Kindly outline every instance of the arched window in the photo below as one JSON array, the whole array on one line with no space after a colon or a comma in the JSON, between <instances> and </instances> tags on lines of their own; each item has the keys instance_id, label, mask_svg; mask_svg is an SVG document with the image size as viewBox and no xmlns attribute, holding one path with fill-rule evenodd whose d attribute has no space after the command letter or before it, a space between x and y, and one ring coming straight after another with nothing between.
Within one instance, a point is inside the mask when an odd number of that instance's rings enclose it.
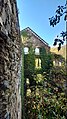
<instances>
[{"instance_id":1,"label":"arched window","mask_svg":"<svg viewBox=\"0 0 67 119\"><path fill-rule=\"evenodd\" d=\"M29 52L29 48L28 47L24 47L24 54L28 54Z\"/></svg>"},{"instance_id":2,"label":"arched window","mask_svg":"<svg viewBox=\"0 0 67 119\"><path fill-rule=\"evenodd\" d=\"M36 58L35 61L35 68L41 68L41 59L40 58Z\"/></svg>"},{"instance_id":3,"label":"arched window","mask_svg":"<svg viewBox=\"0 0 67 119\"><path fill-rule=\"evenodd\" d=\"M39 55L39 48L35 48L35 54L38 55Z\"/></svg>"}]
</instances>

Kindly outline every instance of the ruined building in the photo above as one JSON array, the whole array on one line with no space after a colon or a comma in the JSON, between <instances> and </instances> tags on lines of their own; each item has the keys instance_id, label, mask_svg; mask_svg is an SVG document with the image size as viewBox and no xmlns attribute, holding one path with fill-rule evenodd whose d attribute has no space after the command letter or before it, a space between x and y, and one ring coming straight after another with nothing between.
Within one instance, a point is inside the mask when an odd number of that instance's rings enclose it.
<instances>
[{"instance_id":1,"label":"ruined building","mask_svg":"<svg viewBox=\"0 0 67 119\"><path fill-rule=\"evenodd\" d=\"M23 104L22 104L24 108L22 109L23 111L22 110L23 114L23 119L35 119L35 118L37 119L36 112L31 110L35 109L34 108L33 105L33 101L35 104L37 101L35 102L34 99L34 97L36 101L36 95L35 97L37 89L40 91L40 86L41 86L41 89L42 87L42 85L41 85L40 84L42 80L43 82L43 75L42 77L45 68L42 67L45 67L45 60L46 54L49 54L50 50L50 48L47 42L44 40L30 28L28 27L24 29L21 32L21 36L23 45L24 59L23 63L24 67L24 81L23 79L24 87L24 99Z\"/></svg>"},{"instance_id":2,"label":"ruined building","mask_svg":"<svg viewBox=\"0 0 67 119\"><path fill-rule=\"evenodd\" d=\"M21 72L21 46L20 33L18 18L18 13L16 0L0 0L0 119L21 119L21 96L20 92L21 76L20 70Z\"/></svg>"}]
</instances>

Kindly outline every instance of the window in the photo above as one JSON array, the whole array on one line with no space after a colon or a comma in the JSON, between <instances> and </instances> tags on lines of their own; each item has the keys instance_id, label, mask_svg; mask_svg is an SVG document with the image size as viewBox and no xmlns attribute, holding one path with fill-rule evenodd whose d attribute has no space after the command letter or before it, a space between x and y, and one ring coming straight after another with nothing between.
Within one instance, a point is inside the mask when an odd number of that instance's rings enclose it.
<instances>
[{"instance_id":1,"label":"window","mask_svg":"<svg viewBox=\"0 0 67 119\"><path fill-rule=\"evenodd\" d=\"M59 64L58 60L54 60L56 61L53 61L54 66L59 66Z\"/></svg>"},{"instance_id":2,"label":"window","mask_svg":"<svg viewBox=\"0 0 67 119\"><path fill-rule=\"evenodd\" d=\"M35 61L35 67L37 68L41 68L41 59L40 58L36 58Z\"/></svg>"},{"instance_id":3,"label":"window","mask_svg":"<svg viewBox=\"0 0 67 119\"><path fill-rule=\"evenodd\" d=\"M39 55L39 48L35 48L35 54L38 55Z\"/></svg>"},{"instance_id":4,"label":"window","mask_svg":"<svg viewBox=\"0 0 67 119\"><path fill-rule=\"evenodd\" d=\"M26 84L29 85L30 83L28 77L26 80Z\"/></svg>"},{"instance_id":5,"label":"window","mask_svg":"<svg viewBox=\"0 0 67 119\"><path fill-rule=\"evenodd\" d=\"M53 61L53 65L55 66L55 61Z\"/></svg>"},{"instance_id":6,"label":"window","mask_svg":"<svg viewBox=\"0 0 67 119\"><path fill-rule=\"evenodd\" d=\"M53 65L56 66L61 66L61 62L57 60L55 61L53 61Z\"/></svg>"},{"instance_id":7,"label":"window","mask_svg":"<svg viewBox=\"0 0 67 119\"><path fill-rule=\"evenodd\" d=\"M25 47L24 50L24 54L28 54L29 49L27 48L29 47Z\"/></svg>"},{"instance_id":8,"label":"window","mask_svg":"<svg viewBox=\"0 0 67 119\"><path fill-rule=\"evenodd\" d=\"M61 62L59 62L59 66L61 66Z\"/></svg>"}]
</instances>

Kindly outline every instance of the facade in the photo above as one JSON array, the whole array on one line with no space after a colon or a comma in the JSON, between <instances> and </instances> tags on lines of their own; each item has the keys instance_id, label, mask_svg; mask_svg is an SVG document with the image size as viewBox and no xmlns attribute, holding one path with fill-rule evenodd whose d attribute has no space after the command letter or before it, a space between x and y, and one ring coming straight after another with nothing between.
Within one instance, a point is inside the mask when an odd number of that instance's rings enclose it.
<instances>
[{"instance_id":1,"label":"facade","mask_svg":"<svg viewBox=\"0 0 67 119\"><path fill-rule=\"evenodd\" d=\"M43 66L45 70L45 64L42 64L45 62L42 56L43 55L45 59L46 52L48 54L50 52L50 48L47 42L46 42L31 29L28 26L27 28L21 31L21 36L23 45L24 55L24 59L23 64L24 62L24 83L23 81L24 85L24 109L26 110L23 110L23 119L28 118L28 119L33 118L37 118L36 116L36 112L33 117L31 117L32 113L29 112L31 112L30 109L32 110L32 107L31 108L29 104L29 108L28 105L28 103L31 103L31 105L33 105L33 102L30 102L30 98L33 93L34 93L34 98L38 89L39 90L40 89L36 87L41 85L38 83L41 83L43 78L42 73L43 75ZM43 53L42 55L42 51L43 49Z\"/></svg>"},{"instance_id":2,"label":"facade","mask_svg":"<svg viewBox=\"0 0 67 119\"><path fill-rule=\"evenodd\" d=\"M23 34L24 36L26 32L28 34L26 34L28 38L25 38L28 40L24 40L23 36L21 35L22 39L22 41L24 45L24 47L28 47L27 48L32 44L33 48L39 48L44 47L48 53L50 50L50 48L47 42L44 40L31 29L31 28L28 27L24 29L21 31L21 34Z\"/></svg>"},{"instance_id":3,"label":"facade","mask_svg":"<svg viewBox=\"0 0 67 119\"><path fill-rule=\"evenodd\" d=\"M35 56L35 68L41 68L41 66L42 62L40 57L41 53L41 49L44 48L45 50L45 52L49 53L50 52L50 48L47 42L46 42L39 36L31 29L28 27L27 28L21 31L21 35L22 41L24 48L24 53L25 55L29 54L30 48L31 46L33 48Z\"/></svg>"},{"instance_id":4,"label":"facade","mask_svg":"<svg viewBox=\"0 0 67 119\"><path fill-rule=\"evenodd\" d=\"M21 76L21 48L20 31L19 26L18 13L16 0L0 0L0 119L21 119L21 97L20 92Z\"/></svg>"},{"instance_id":5,"label":"facade","mask_svg":"<svg viewBox=\"0 0 67 119\"><path fill-rule=\"evenodd\" d=\"M66 61L66 45L65 46L64 44L58 52L58 47L55 46L50 48L50 50L51 52L56 54L59 55L61 55Z\"/></svg>"},{"instance_id":6,"label":"facade","mask_svg":"<svg viewBox=\"0 0 67 119\"><path fill-rule=\"evenodd\" d=\"M58 99L59 99L61 95L61 98L62 100L63 98L62 92L64 92L64 83L66 79L66 75L65 73L66 69L65 69L64 65L61 67L64 60L61 55L54 54L53 52L51 53L50 54L50 49L49 45L32 30L29 27L21 31L21 37L23 42L24 58L24 62L23 60L24 66L24 98L23 105L24 103L23 114L23 119L35 119L42 118L40 119L51 118L51 116L53 119L55 116L55 115L52 117L51 115L51 114L53 115L55 111L56 116L56 117L61 118L62 116L63 115L66 115L64 114L62 112L62 115L61 114L61 112L58 113L59 106L59 104L61 109L61 105L58 103L60 103ZM56 104L58 108L57 109L53 102L59 102ZM63 101L61 100L61 103L63 103ZM61 104L63 105L65 105L66 104ZM52 112L53 109L53 114ZM54 67L53 65L54 63ZM65 96L64 97L65 99ZM51 104L53 105L50 105ZM66 111L64 112L65 113Z\"/></svg>"},{"instance_id":7,"label":"facade","mask_svg":"<svg viewBox=\"0 0 67 119\"><path fill-rule=\"evenodd\" d=\"M59 52L57 47L50 48L50 51L53 55L53 65L56 66L61 66L65 65L66 55L66 48L65 47L67 46L62 46Z\"/></svg>"},{"instance_id":8,"label":"facade","mask_svg":"<svg viewBox=\"0 0 67 119\"><path fill-rule=\"evenodd\" d=\"M53 53L52 52L53 56L53 65L55 66L59 66L60 67L64 65L65 63L65 59L60 55Z\"/></svg>"}]
</instances>

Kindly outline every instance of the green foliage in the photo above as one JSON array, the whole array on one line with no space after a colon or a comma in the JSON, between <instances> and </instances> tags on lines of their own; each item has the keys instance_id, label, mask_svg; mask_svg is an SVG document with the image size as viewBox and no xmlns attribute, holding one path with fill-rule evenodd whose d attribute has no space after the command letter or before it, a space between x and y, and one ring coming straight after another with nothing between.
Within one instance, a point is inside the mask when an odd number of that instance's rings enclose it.
<instances>
[{"instance_id":1,"label":"green foliage","mask_svg":"<svg viewBox=\"0 0 67 119\"><path fill-rule=\"evenodd\" d=\"M29 38L30 40L31 36L27 33L28 32L24 30L21 32L21 36L23 44L24 44L29 41L30 44Z\"/></svg>"},{"instance_id":2,"label":"green foliage","mask_svg":"<svg viewBox=\"0 0 67 119\"><path fill-rule=\"evenodd\" d=\"M21 34L23 37L23 38L27 38L28 36L26 31L22 31Z\"/></svg>"},{"instance_id":3,"label":"green foliage","mask_svg":"<svg viewBox=\"0 0 67 119\"><path fill-rule=\"evenodd\" d=\"M41 48L40 51L41 55L40 55L42 63L42 74L44 72L49 73L52 66L53 66L53 62L52 55L51 53L46 53L46 52L45 48Z\"/></svg>"},{"instance_id":4,"label":"green foliage","mask_svg":"<svg viewBox=\"0 0 67 119\"><path fill-rule=\"evenodd\" d=\"M56 79L55 81L53 78L53 82L57 85L52 85L52 83L48 80L44 78L43 82L41 86L39 85L34 86L32 87L31 85L30 89L33 89L29 97L26 97L25 101L26 107L26 114L28 119L35 119L33 118L40 119L65 119L66 107L66 100L64 91L64 87L63 83L64 85L64 79L63 81L61 80ZM62 90L60 90L60 84L62 84Z\"/></svg>"},{"instance_id":5,"label":"green foliage","mask_svg":"<svg viewBox=\"0 0 67 119\"><path fill-rule=\"evenodd\" d=\"M29 53L26 55L25 53L24 58L24 74L26 78L28 76L29 79L31 75L32 76L34 74L35 64L35 59L34 50L31 46L29 49Z\"/></svg>"},{"instance_id":6,"label":"green foliage","mask_svg":"<svg viewBox=\"0 0 67 119\"><path fill-rule=\"evenodd\" d=\"M46 52L45 48L40 48L40 54L41 60L42 64L41 62L42 66L42 72L44 72L46 68L47 55Z\"/></svg>"},{"instance_id":7,"label":"green foliage","mask_svg":"<svg viewBox=\"0 0 67 119\"><path fill-rule=\"evenodd\" d=\"M40 49L40 54L42 55L38 56L41 60L41 65L42 65L41 69L35 69L35 57L34 50L30 44L29 50L29 54L25 55L24 56L24 73L25 79L28 78L29 78L30 82L24 86L26 86L26 92L24 92L28 95L25 95L24 100L25 109L25 113L24 118L27 119L65 119L66 107L66 100L64 90L64 83L66 76L65 69L64 65L63 67L53 67L53 62L52 64L53 59L53 55L49 53L46 53L46 50L43 48Z\"/></svg>"}]
</instances>

